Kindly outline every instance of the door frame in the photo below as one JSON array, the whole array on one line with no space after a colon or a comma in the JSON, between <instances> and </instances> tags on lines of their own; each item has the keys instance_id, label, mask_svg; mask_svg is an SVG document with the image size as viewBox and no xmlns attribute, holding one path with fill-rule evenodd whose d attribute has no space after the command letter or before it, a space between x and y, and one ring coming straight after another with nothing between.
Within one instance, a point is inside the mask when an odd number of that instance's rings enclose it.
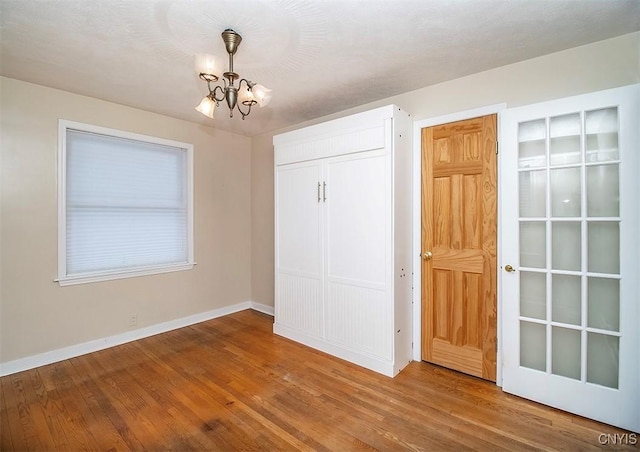
<instances>
[{"instance_id":1,"label":"door frame","mask_svg":"<svg viewBox=\"0 0 640 452\"><path fill-rule=\"evenodd\" d=\"M422 129L428 127L494 114L497 114L497 121L496 140L500 142L500 122L501 112L507 108L507 103L500 103L472 109L461 111L445 115L413 121L413 236L412 240L414 252L412 256L413 272L412 280L413 284L413 360L421 361L422 352L421 347L422 315L421 302L422 292L421 263L421 252L422 248L421 237L421 218L422 198L421 183ZM497 331L496 384L502 387L502 351L501 342L502 338L501 311L501 284L502 272L497 271ZM498 153L497 166L497 212L497 248L496 255L498 268L501 268L501 203L500 182L501 168L500 159Z\"/></svg>"}]
</instances>

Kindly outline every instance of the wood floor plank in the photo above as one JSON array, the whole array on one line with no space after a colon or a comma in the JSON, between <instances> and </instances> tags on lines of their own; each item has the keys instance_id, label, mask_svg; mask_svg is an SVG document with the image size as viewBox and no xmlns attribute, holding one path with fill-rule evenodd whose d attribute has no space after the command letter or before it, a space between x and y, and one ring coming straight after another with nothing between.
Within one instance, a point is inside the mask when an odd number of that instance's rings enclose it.
<instances>
[{"instance_id":1,"label":"wood floor plank","mask_svg":"<svg viewBox=\"0 0 640 452\"><path fill-rule=\"evenodd\" d=\"M601 448L599 434L622 435L627 432L505 394L495 384L425 363L415 362L391 379L272 334L272 317L248 310L102 351L0 378L0 450L283 450L336 451L365 450L453 450L595 450ZM617 444L618 449L638 450L638 444Z\"/></svg>"},{"instance_id":2,"label":"wood floor plank","mask_svg":"<svg viewBox=\"0 0 640 452\"><path fill-rule=\"evenodd\" d=\"M425 406L419 410L414 410L415 403L410 400L404 402L394 398L390 398L387 394L380 394L374 389L378 386L377 382L363 388L356 384L352 380L346 379L342 384L331 387L321 388L325 394L332 397L332 401L336 406L340 406L345 410L357 410L360 417L366 419L375 415L370 421L375 422L378 418L384 421L387 426L393 426L395 430L406 436L413 436L419 441L429 441L433 443L437 439L442 444L457 444L468 447L472 446L499 449L499 445L485 440L480 434L482 430L473 428L473 426L462 424L447 414ZM339 392L334 388L341 388L345 386L351 390L344 392ZM335 381L318 375L318 381ZM407 413L411 413L411 421L406 419Z\"/></svg>"},{"instance_id":3,"label":"wood floor plank","mask_svg":"<svg viewBox=\"0 0 640 452\"><path fill-rule=\"evenodd\" d=\"M21 447L24 448L24 445L14 444L12 436L16 434L11 432L12 428L17 432L19 430L16 425L17 417L15 413L15 407L12 411L10 408L10 402L8 402L8 395L5 391L5 383L9 380L0 380L0 450L17 450Z\"/></svg>"},{"instance_id":4,"label":"wood floor plank","mask_svg":"<svg viewBox=\"0 0 640 452\"><path fill-rule=\"evenodd\" d=\"M38 405L39 410L46 414L44 418L51 436L56 450L69 450L70 444L67 440L67 435L71 435L75 429L69 421L69 417L63 405L60 401L56 389L48 390L43 381L41 374L55 369L57 365L43 367L30 372L30 378L31 390L37 399L31 405ZM86 449L86 443L82 434L74 439L72 443L80 445L82 449ZM56 413L52 416L50 413Z\"/></svg>"},{"instance_id":5,"label":"wood floor plank","mask_svg":"<svg viewBox=\"0 0 640 452\"><path fill-rule=\"evenodd\" d=\"M125 347L117 350L104 350L95 355L94 359L79 360L74 364L85 373L90 375L92 371L101 376L99 381L89 381L91 394L95 399L102 414L114 428L117 435L124 443L124 449L139 450L149 443L154 444L169 444L177 449L203 448L203 443L194 438L193 430L198 430L185 420L182 410L175 410L175 400L171 399L164 405L157 403L149 413L138 411L147 407L139 399L139 393L133 401L127 399L129 392L124 391L119 387L118 378L125 378L126 384L134 384L131 378L124 375L118 375L127 373L127 368L123 363L126 358ZM163 435L157 436L153 435L156 423L166 427L166 424L177 426L168 437ZM84 361L90 361L91 367ZM154 378L151 373L148 378Z\"/></svg>"},{"instance_id":6,"label":"wood floor plank","mask_svg":"<svg viewBox=\"0 0 640 452\"><path fill-rule=\"evenodd\" d=\"M33 374L37 374L38 368L9 376L11 384L10 386L15 396L15 400L17 411L21 426L21 431L28 449L40 450L49 444L54 445L58 442L52 435L47 425L47 413L46 409L40 406L37 395L32 386L31 381Z\"/></svg>"}]
</instances>

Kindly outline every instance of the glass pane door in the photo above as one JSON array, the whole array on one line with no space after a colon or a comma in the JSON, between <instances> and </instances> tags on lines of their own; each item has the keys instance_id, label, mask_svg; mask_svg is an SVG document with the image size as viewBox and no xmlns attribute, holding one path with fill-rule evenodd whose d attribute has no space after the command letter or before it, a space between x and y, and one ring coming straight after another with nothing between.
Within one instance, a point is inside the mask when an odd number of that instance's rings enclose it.
<instances>
[{"instance_id":1,"label":"glass pane door","mask_svg":"<svg viewBox=\"0 0 640 452\"><path fill-rule=\"evenodd\" d=\"M619 204L620 192L617 106L589 111L582 111L524 121L518 124L520 300L520 366L588 383L617 388L619 368L620 262L620 217Z\"/></svg>"},{"instance_id":2,"label":"glass pane door","mask_svg":"<svg viewBox=\"0 0 640 452\"><path fill-rule=\"evenodd\" d=\"M501 115L499 184L500 190L500 271L499 275L502 387L504 391L567 411L634 431L640 431L640 305L640 129L640 84L509 109Z\"/></svg>"}]
</instances>

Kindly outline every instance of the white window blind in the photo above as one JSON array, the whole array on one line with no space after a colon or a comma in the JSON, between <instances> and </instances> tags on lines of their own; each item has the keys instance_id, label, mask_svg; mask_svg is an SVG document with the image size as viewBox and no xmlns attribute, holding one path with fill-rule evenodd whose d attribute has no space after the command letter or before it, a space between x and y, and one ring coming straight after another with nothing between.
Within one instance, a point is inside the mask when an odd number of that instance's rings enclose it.
<instances>
[{"instance_id":1,"label":"white window blind","mask_svg":"<svg viewBox=\"0 0 640 452\"><path fill-rule=\"evenodd\" d=\"M192 266L190 159L191 146L183 143L168 144L164 141L115 131L100 134L86 128L75 128L67 126L64 130L65 135L62 201L64 221L61 245L64 256L60 277L61 281L87 278L97 280L162 271Z\"/></svg>"}]
</instances>

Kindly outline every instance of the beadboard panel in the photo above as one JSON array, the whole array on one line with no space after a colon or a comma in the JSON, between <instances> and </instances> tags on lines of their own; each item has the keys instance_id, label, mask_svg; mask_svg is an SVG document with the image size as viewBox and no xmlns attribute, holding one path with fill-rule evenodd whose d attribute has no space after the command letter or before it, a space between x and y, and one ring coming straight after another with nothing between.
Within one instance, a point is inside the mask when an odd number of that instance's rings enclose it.
<instances>
[{"instance_id":1,"label":"beadboard panel","mask_svg":"<svg viewBox=\"0 0 640 452\"><path fill-rule=\"evenodd\" d=\"M388 360L392 360L392 334L381 333L390 331L391 327L390 323L389 306L386 302L385 291L330 282L327 286L327 317L333 320L327 326L327 339L338 344Z\"/></svg>"},{"instance_id":2,"label":"beadboard panel","mask_svg":"<svg viewBox=\"0 0 640 452\"><path fill-rule=\"evenodd\" d=\"M275 309L276 313L276 322L289 327L301 330L310 335L319 336L322 334L322 293L320 280L313 278L296 275L280 272L278 275L278 302Z\"/></svg>"}]
</instances>

